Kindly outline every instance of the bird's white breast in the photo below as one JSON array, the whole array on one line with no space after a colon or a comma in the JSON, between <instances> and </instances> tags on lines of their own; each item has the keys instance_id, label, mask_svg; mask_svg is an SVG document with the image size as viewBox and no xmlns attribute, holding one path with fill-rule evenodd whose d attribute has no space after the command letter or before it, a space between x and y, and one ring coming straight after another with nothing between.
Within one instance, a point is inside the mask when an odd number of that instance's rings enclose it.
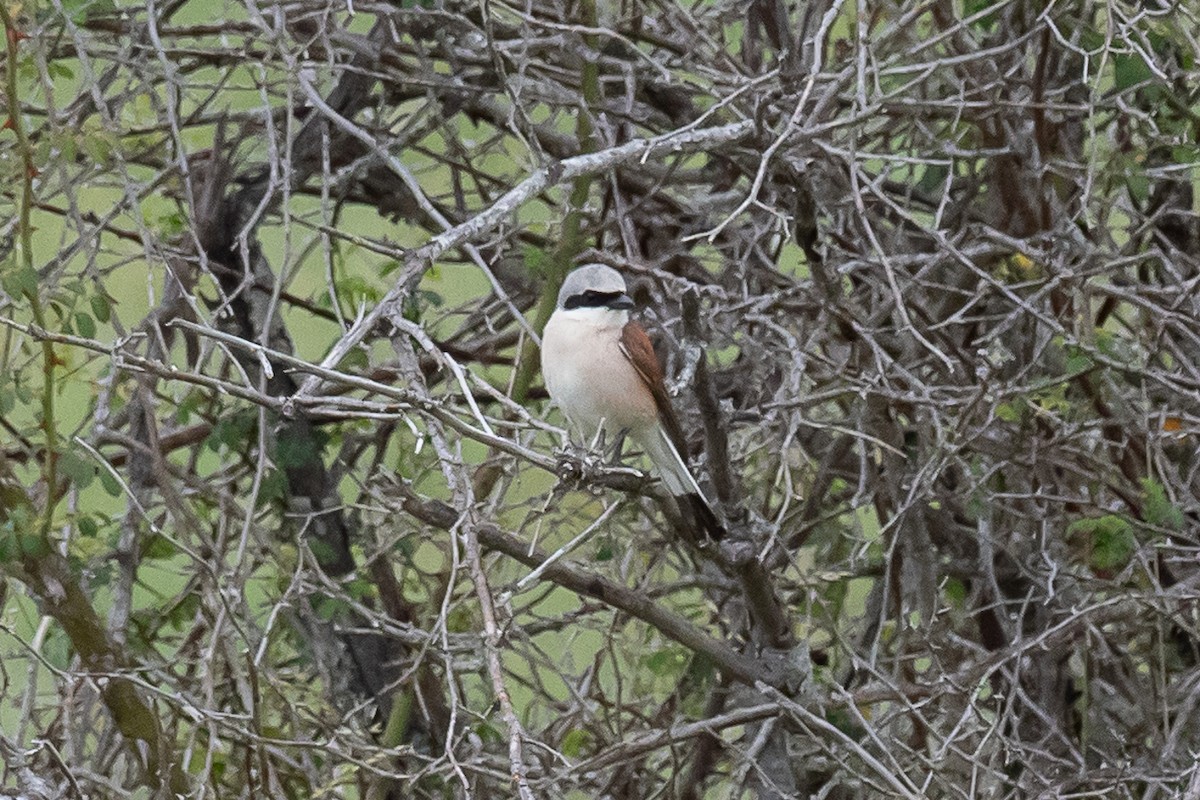
<instances>
[{"instance_id":1,"label":"bird's white breast","mask_svg":"<svg viewBox=\"0 0 1200 800\"><path fill-rule=\"evenodd\" d=\"M543 376L550 396L586 438L594 435L602 423L612 432L622 429L638 430L657 423L657 410L652 396L620 348L620 338L628 317L627 312L607 309L581 308L555 311L544 330L541 356Z\"/></svg>"}]
</instances>

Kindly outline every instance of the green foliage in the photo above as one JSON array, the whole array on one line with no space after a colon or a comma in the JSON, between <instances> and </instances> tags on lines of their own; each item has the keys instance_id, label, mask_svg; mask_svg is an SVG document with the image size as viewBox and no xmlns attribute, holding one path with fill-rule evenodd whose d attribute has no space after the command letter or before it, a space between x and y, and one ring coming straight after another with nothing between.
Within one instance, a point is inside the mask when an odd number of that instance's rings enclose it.
<instances>
[{"instance_id":1,"label":"green foliage","mask_svg":"<svg viewBox=\"0 0 1200 800\"><path fill-rule=\"evenodd\" d=\"M1126 90L1144 84L1152 78L1153 74L1142 55L1135 53L1123 55L1115 55L1113 59L1116 88L1120 90Z\"/></svg>"},{"instance_id":2,"label":"green foliage","mask_svg":"<svg viewBox=\"0 0 1200 800\"><path fill-rule=\"evenodd\" d=\"M404 297L403 308L403 317L412 322L420 322L426 309L443 306L444 298L436 292L420 289Z\"/></svg>"},{"instance_id":3,"label":"green foliage","mask_svg":"<svg viewBox=\"0 0 1200 800\"><path fill-rule=\"evenodd\" d=\"M75 331L85 338L94 338L96 334L96 329L95 322L92 317L83 312L76 312L73 317Z\"/></svg>"},{"instance_id":4,"label":"green foliage","mask_svg":"<svg viewBox=\"0 0 1200 800\"><path fill-rule=\"evenodd\" d=\"M199 593L189 592L178 597L176 601L167 608L164 614L164 622L178 631L186 631L194 621L195 616L201 605L201 599Z\"/></svg>"},{"instance_id":5,"label":"green foliage","mask_svg":"<svg viewBox=\"0 0 1200 800\"><path fill-rule=\"evenodd\" d=\"M976 15L1002 5L1001 0L963 0L963 18L972 18ZM972 23L979 31L988 32L993 31L997 23L996 12L985 13Z\"/></svg>"},{"instance_id":6,"label":"green foliage","mask_svg":"<svg viewBox=\"0 0 1200 800\"><path fill-rule=\"evenodd\" d=\"M567 732L560 743L559 750L566 758L577 759L584 755L592 749L594 738L590 732L585 729L575 728Z\"/></svg>"},{"instance_id":7,"label":"green foliage","mask_svg":"<svg viewBox=\"0 0 1200 800\"><path fill-rule=\"evenodd\" d=\"M959 579L951 577L947 579L943 585L943 593L946 600L950 605L956 609L961 610L965 608L965 604L967 597L967 590L965 584Z\"/></svg>"},{"instance_id":8,"label":"green foliage","mask_svg":"<svg viewBox=\"0 0 1200 800\"><path fill-rule=\"evenodd\" d=\"M98 468L90 455L82 454L72 450L66 450L61 453L59 459L59 469L77 488L84 489L97 477Z\"/></svg>"},{"instance_id":9,"label":"green foliage","mask_svg":"<svg viewBox=\"0 0 1200 800\"><path fill-rule=\"evenodd\" d=\"M148 537L143 541L139 557L144 560L166 560L173 559L179 555L179 548L166 537L160 534L155 534Z\"/></svg>"},{"instance_id":10,"label":"green foliage","mask_svg":"<svg viewBox=\"0 0 1200 800\"><path fill-rule=\"evenodd\" d=\"M87 538L95 538L99 533L99 525L93 515L84 514L77 517L77 525L80 534Z\"/></svg>"},{"instance_id":11,"label":"green foliage","mask_svg":"<svg viewBox=\"0 0 1200 800\"><path fill-rule=\"evenodd\" d=\"M1145 510L1145 518L1147 522L1160 528L1178 531L1183 530L1185 519L1182 511L1170 501L1166 494L1166 490L1162 483L1150 477L1143 478L1142 485L1146 501Z\"/></svg>"},{"instance_id":12,"label":"green foliage","mask_svg":"<svg viewBox=\"0 0 1200 800\"><path fill-rule=\"evenodd\" d=\"M611 536L601 536L597 542L593 558L596 562L601 563L609 561L614 557L615 551L615 543Z\"/></svg>"},{"instance_id":13,"label":"green foliage","mask_svg":"<svg viewBox=\"0 0 1200 800\"><path fill-rule=\"evenodd\" d=\"M20 506L8 509L7 517L0 525L0 565L20 562L26 559L38 559L50 551L50 542L35 529L36 521L27 508Z\"/></svg>"},{"instance_id":14,"label":"green foliage","mask_svg":"<svg viewBox=\"0 0 1200 800\"><path fill-rule=\"evenodd\" d=\"M531 273L544 279L547 277L546 266L549 255L544 249L530 244L522 246L521 257L522 262Z\"/></svg>"},{"instance_id":15,"label":"green foliage","mask_svg":"<svg viewBox=\"0 0 1200 800\"><path fill-rule=\"evenodd\" d=\"M506 741L503 733L493 725L483 721L475 723L474 731L479 738L484 742L490 744L502 744Z\"/></svg>"},{"instance_id":16,"label":"green foliage","mask_svg":"<svg viewBox=\"0 0 1200 800\"><path fill-rule=\"evenodd\" d=\"M475 615L469 608L460 605L452 609L447 617L446 626L448 631L459 633L465 633L474 630L477 622Z\"/></svg>"},{"instance_id":17,"label":"green foliage","mask_svg":"<svg viewBox=\"0 0 1200 800\"><path fill-rule=\"evenodd\" d=\"M283 469L269 469L264 474L258 490L258 502L259 506L267 505L282 502L287 498L288 481L286 473Z\"/></svg>"},{"instance_id":18,"label":"green foliage","mask_svg":"<svg viewBox=\"0 0 1200 800\"><path fill-rule=\"evenodd\" d=\"M70 640L63 630L57 626L52 626L49 631L43 643L41 653L48 663L56 669L64 671L70 669L73 654Z\"/></svg>"},{"instance_id":19,"label":"green foliage","mask_svg":"<svg viewBox=\"0 0 1200 800\"><path fill-rule=\"evenodd\" d=\"M995 409L996 416L1004 422L1013 423L1020 422L1023 416L1024 403L1006 402L997 405Z\"/></svg>"},{"instance_id":20,"label":"green foliage","mask_svg":"<svg viewBox=\"0 0 1200 800\"><path fill-rule=\"evenodd\" d=\"M196 390L192 390L184 393L175 406L174 418L177 423L182 424L188 424L192 418L203 406L206 400L205 396L200 392Z\"/></svg>"},{"instance_id":21,"label":"green foliage","mask_svg":"<svg viewBox=\"0 0 1200 800\"><path fill-rule=\"evenodd\" d=\"M318 538L310 537L305 542L319 563L330 563L336 559L337 555L336 551L326 542Z\"/></svg>"},{"instance_id":22,"label":"green foliage","mask_svg":"<svg viewBox=\"0 0 1200 800\"><path fill-rule=\"evenodd\" d=\"M105 492L111 497L119 497L123 495L124 491L119 480L111 473L107 470L100 470L98 472L101 484Z\"/></svg>"},{"instance_id":23,"label":"green foliage","mask_svg":"<svg viewBox=\"0 0 1200 800\"><path fill-rule=\"evenodd\" d=\"M687 669L689 662L689 652L679 647L663 647L642 657L641 662L653 675L662 678L677 678Z\"/></svg>"},{"instance_id":24,"label":"green foliage","mask_svg":"<svg viewBox=\"0 0 1200 800\"><path fill-rule=\"evenodd\" d=\"M21 296L35 293L38 288L38 278L35 271L27 267L19 265L15 265L0 272L0 286L9 294L15 296Z\"/></svg>"},{"instance_id":25,"label":"green foliage","mask_svg":"<svg viewBox=\"0 0 1200 800\"><path fill-rule=\"evenodd\" d=\"M114 0L63 0L61 8L75 25L82 25L90 19L108 15L117 11L117 6ZM49 6L43 6L39 5L47 20L53 20L52 12Z\"/></svg>"},{"instance_id":26,"label":"green foliage","mask_svg":"<svg viewBox=\"0 0 1200 800\"><path fill-rule=\"evenodd\" d=\"M225 449L238 451L242 450L245 443L252 440L258 425L258 412L253 409L242 408L227 414L217 421L212 430L205 441L205 446L214 451Z\"/></svg>"},{"instance_id":27,"label":"green foliage","mask_svg":"<svg viewBox=\"0 0 1200 800\"><path fill-rule=\"evenodd\" d=\"M346 601L336 598L325 596L318 596L312 600L312 606L319 619L326 622L330 622L345 617L350 607Z\"/></svg>"},{"instance_id":28,"label":"green foliage","mask_svg":"<svg viewBox=\"0 0 1200 800\"><path fill-rule=\"evenodd\" d=\"M1068 534L1076 539L1087 550L1089 566L1098 574L1110 575L1126 566L1131 560L1136 552L1138 545L1133 526L1124 516L1110 514L1095 518L1078 520L1068 525Z\"/></svg>"},{"instance_id":29,"label":"green foliage","mask_svg":"<svg viewBox=\"0 0 1200 800\"><path fill-rule=\"evenodd\" d=\"M0 377L0 415L6 416L12 412L16 405L17 401L17 393L15 389L7 379Z\"/></svg>"},{"instance_id":30,"label":"green foliage","mask_svg":"<svg viewBox=\"0 0 1200 800\"><path fill-rule=\"evenodd\" d=\"M89 304L96 319L103 323L108 323L111 318L111 306L109 298L104 293L102 289L88 297Z\"/></svg>"}]
</instances>

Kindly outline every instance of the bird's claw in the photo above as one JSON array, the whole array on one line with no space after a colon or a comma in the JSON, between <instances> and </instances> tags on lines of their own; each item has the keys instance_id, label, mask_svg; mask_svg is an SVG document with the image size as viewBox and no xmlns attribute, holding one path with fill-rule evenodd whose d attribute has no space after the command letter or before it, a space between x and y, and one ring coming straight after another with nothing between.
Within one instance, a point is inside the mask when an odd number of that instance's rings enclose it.
<instances>
[{"instance_id":1,"label":"bird's claw","mask_svg":"<svg viewBox=\"0 0 1200 800\"><path fill-rule=\"evenodd\" d=\"M573 488L590 483L599 472L603 465L602 460L595 453L581 448L567 447L555 452L556 464L555 471L560 481L569 488Z\"/></svg>"}]
</instances>

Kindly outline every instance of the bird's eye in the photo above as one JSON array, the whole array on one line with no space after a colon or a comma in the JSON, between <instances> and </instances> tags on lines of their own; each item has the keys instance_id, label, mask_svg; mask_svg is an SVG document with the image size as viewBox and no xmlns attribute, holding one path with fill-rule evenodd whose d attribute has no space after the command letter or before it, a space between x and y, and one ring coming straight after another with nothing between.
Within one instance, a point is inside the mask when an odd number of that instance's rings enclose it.
<instances>
[{"instance_id":1,"label":"bird's eye","mask_svg":"<svg viewBox=\"0 0 1200 800\"><path fill-rule=\"evenodd\" d=\"M564 308L569 310L582 307L587 308L601 308L608 307L613 300L621 297L622 292L605 292L594 290L584 290L586 291L570 296L564 303Z\"/></svg>"}]
</instances>

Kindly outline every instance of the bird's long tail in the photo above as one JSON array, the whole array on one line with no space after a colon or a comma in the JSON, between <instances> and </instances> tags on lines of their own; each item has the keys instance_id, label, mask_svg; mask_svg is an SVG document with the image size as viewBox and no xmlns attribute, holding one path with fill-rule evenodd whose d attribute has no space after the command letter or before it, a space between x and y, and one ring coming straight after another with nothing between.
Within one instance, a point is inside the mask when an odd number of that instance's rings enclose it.
<instances>
[{"instance_id":1,"label":"bird's long tail","mask_svg":"<svg viewBox=\"0 0 1200 800\"><path fill-rule=\"evenodd\" d=\"M664 484L679 504L682 512L711 539L719 541L725 535L725 531L711 505L696 481L678 450L670 440L662 426L657 424L654 428L635 438L654 464Z\"/></svg>"}]
</instances>

